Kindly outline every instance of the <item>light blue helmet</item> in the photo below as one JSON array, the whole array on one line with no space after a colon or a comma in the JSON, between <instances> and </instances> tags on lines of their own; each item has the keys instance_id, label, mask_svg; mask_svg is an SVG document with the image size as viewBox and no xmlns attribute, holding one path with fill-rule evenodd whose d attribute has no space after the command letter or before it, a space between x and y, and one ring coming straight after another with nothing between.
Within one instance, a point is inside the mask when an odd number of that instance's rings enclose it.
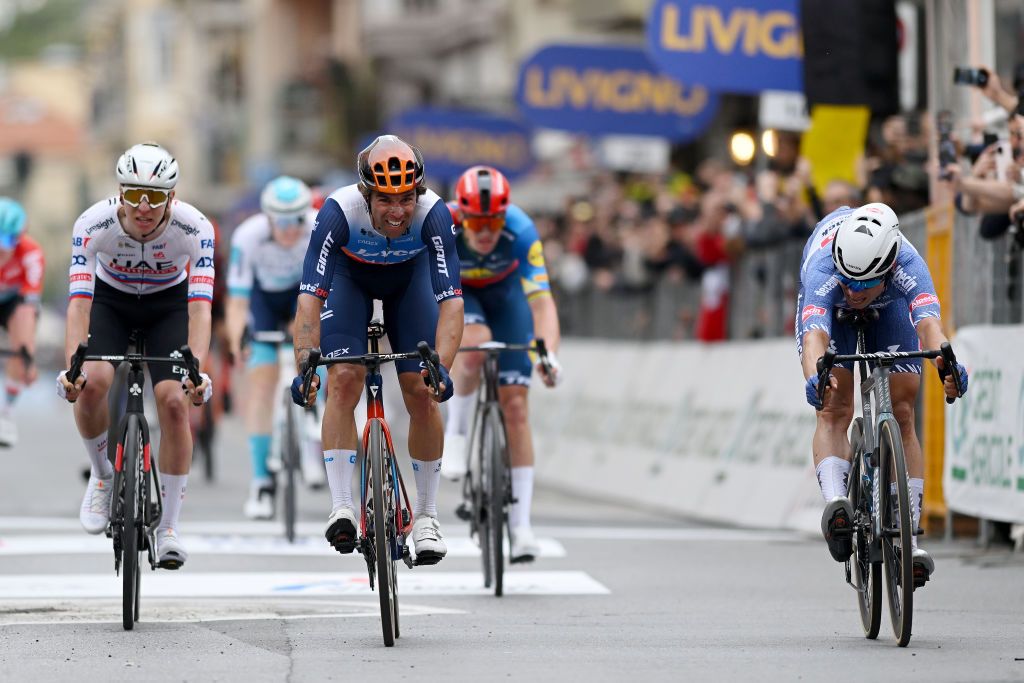
<instances>
[{"instance_id":1,"label":"light blue helmet","mask_svg":"<svg viewBox=\"0 0 1024 683\"><path fill-rule=\"evenodd\" d=\"M309 187L299 179L288 176L279 176L268 183L261 194L261 210L273 219L276 224L287 224L299 222L312 205L312 193Z\"/></svg>"},{"instance_id":2,"label":"light blue helmet","mask_svg":"<svg viewBox=\"0 0 1024 683\"><path fill-rule=\"evenodd\" d=\"M7 249L13 249L17 244L24 229L26 221L26 213L20 204L12 199L0 196L0 248Z\"/></svg>"}]
</instances>

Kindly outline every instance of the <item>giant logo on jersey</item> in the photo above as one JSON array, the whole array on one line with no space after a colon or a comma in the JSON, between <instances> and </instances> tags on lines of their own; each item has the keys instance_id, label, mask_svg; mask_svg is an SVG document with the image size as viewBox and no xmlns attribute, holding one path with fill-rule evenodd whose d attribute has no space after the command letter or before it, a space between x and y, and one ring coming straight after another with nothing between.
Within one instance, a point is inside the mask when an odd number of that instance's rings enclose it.
<instances>
[{"instance_id":1,"label":"giant logo on jersey","mask_svg":"<svg viewBox=\"0 0 1024 683\"><path fill-rule=\"evenodd\" d=\"M333 233L328 233L323 243L319 253L316 269L318 274L324 275L327 267L327 262L333 242Z\"/></svg>"}]
</instances>

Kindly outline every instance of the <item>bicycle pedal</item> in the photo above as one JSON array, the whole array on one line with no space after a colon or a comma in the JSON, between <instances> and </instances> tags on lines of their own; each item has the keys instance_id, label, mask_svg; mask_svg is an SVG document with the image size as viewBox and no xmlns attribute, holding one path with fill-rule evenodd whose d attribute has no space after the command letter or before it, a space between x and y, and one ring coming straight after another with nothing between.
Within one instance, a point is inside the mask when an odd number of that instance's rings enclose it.
<instances>
[{"instance_id":1,"label":"bicycle pedal","mask_svg":"<svg viewBox=\"0 0 1024 683\"><path fill-rule=\"evenodd\" d=\"M438 563L445 557L442 554L428 551L429 552L418 553L413 562L413 566L430 566Z\"/></svg>"},{"instance_id":2,"label":"bicycle pedal","mask_svg":"<svg viewBox=\"0 0 1024 683\"><path fill-rule=\"evenodd\" d=\"M172 558L168 558L158 562L157 566L162 569L171 570L176 570L183 566L184 562L178 559Z\"/></svg>"},{"instance_id":3,"label":"bicycle pedal","mask_svg":"<svg viewBox=\"0 0 1024 683\"><path fill-rule=\"evenodd\" d=\"M468 506L465 502L461 502L457 507L455 511L456 516L461 520L467 522L472 519L472 513Z\"/></svg>"}]
</instances>

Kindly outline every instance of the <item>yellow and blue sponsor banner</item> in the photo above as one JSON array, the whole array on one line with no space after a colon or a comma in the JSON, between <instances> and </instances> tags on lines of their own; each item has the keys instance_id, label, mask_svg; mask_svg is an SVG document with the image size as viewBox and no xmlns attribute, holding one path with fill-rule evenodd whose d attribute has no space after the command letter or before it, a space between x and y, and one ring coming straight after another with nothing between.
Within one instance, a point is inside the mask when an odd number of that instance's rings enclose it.
<instances>
[{"instance_id":1,"label":"yellow and blue sponsor banner","mask_svg":"<svg viewBox=\"0 0 1024 683\"><path fill-rule=\"evenodd\" d=\"M553 45L542 48L522 65L518 80L517 99L522 115L536 126L594 135L625 134L659 136L676 141L686 141L699 135L713 118L718 106L717 96L708 89L658 72L642 48L618 46L574 45Z\"/></svg>"},{"instance_id":2,"label":"yellow and blue sponsor banner","mask_svg":"<svg viewBox=\"0 0 1024 683\"><path fill-rule=\"evenodd\" d=\"M418 108L403 112L389 122L387 130L419 148L424 156L428 176L450 180L455 179L470 166L481 164L495 167L511 178L529 171L534 162L531 151L531 131L527 126L513 119L468 110L437 108Z\"/></svg>"},{"instance_id":3,"label":"yellow and blue sponsor banner","mask_svg":"<svg viewBox=\"0 0 1024 683\"><path fill-rule=\"evenodd\" d=\"M798 0L655 0L647 24L647 48L652 61L664 72L687 82L702 84L717 92L757 94L767 90L803 91L803 49Z\"/></svg>"}]
</instances>

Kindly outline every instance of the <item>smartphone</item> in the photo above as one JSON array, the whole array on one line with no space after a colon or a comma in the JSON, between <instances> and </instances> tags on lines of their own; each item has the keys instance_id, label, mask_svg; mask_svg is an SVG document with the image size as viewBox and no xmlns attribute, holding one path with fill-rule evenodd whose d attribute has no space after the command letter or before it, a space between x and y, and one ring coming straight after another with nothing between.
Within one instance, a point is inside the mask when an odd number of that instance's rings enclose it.
<instances>
[{"instance_id":1,"label":"smartphone","mask_svg":"<svg viewBox=\"0 0 1024 683\"><path fill-rule=\"evenodd\" d=\"M1013 161L1013 156L1010 143L1006 140L1002 140L997 145L995 153L995 176L998 181L1005 182L1008 178L1008 170Z\"/></svg>"},{"instance_id":2,"label":"smartphone","mask_svg":"<svg viewBox=\"0 0 1024 683\"><path fill-rule=\"evenodd\" d=\"M955 67L953 75L953 83L963 85L973 85L979 87L985 87L989 79L989 72L983 68L959 67Z\"/></svg>"}]
</instances>

